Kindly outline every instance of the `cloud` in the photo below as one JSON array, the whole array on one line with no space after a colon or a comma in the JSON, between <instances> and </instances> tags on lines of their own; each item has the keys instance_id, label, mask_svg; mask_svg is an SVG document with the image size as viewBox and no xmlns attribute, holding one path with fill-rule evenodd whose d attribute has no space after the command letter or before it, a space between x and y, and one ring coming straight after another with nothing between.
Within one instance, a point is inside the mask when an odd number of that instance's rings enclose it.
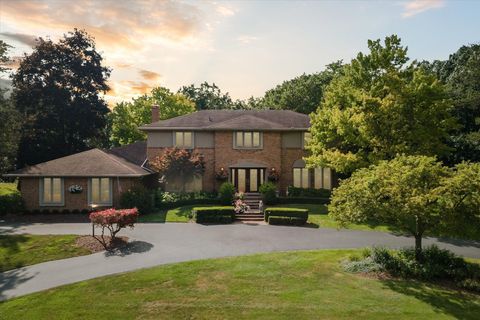
<instances>
[{"instance_id":1,"label":"cloud","mask_svg":"<svg viewBox=\"0 0 480 320\"><path fill-rule=\"evenodd\" d=\"M143 69L140 69L139 72L140 76L144 79L148 81L154 81L158 80L161 76L160 74L155 72Z\"/></svg>"},{"instance_id":2,"label":"cloud","mask_svg":"<svg viewBox=\"0 0 480 320\"><path fill-rule=\"evenodd\" d=\"M127 80L129 81L120 81L120 84L128 88L129 93L134 95L151 93L150 92L155 86L147 82L143 81L133 81Z\"/></svg>"},{"instance_id":3,"label":"cloud","mask_svg":"<svg viewBox=\"0 0 480 320\"><path fill-rule=\"evenodd\" d=\"M406 2L402 3L404 10L402 14L403 19L404 18L408 18L416 15L423 12L433 9L438 9L445 6L445 1L443 0L413 0Z\"/></svg>"},{"instance_id":4,"label":"cloud","mask_svg":"<svg viewBox=\"0 0 480 320\"><path fill-rule=\"evenodd\" d=\"M50 0L30 1L2 0L2 23L9 26L9 29L26 30L33 32L40 30L52 30L61 34L76 27L85 30L93 35L100 44L110 47L137 48L142 46L142 42L158 38L166 39L172 41L181 41L186 38L192 37L203 29L202 13L195 5L168 0L164 1L145 0L136 2L111 0L94 1L88 0L78 0L74 2L69 2Z\"/></svg>"},{"instance_id":5,"label":"cloud","mask_svg":"<svg viewBox=\"0 0 480 320\"><path fill-rule=\"evenodd\" d=\"M20 33L5 32L1 32L0 35L11 39L27 45L33 48L36 44L36 37L32 35Z\"/></svg>"},{"instance_id":6,"label":"cloud","mask_svg":"<svg viewBox=\"0 0 480 320\"><path fill-rule=\"evenodd\" d=\"M233 9L223 6L217 6L216 9L217 13L218 13L223 16L231 16L235 15L235 11Z\"/></svg>"},{"instance_id":7,"label":"cloud","mask_svg":"<svg viewBox=\"0 0 480 320\"><path fill-rule=\"evenodd\" d=\"M242 43L244 44L248 44L254 41L258 40L258 37L246 35L242 35L238 37L237 36L237 40Z\"/></svg>"}]
</instances>

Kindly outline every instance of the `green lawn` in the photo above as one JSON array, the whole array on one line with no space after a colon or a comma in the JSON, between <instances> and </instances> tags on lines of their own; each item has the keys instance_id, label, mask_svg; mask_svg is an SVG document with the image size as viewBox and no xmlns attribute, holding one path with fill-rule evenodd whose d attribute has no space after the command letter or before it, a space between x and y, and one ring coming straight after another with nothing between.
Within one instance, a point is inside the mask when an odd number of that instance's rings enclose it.
<instances>
[{"instance_id":1,"label":"green lawn","mask_svg":"<svg viewBox=\"0 0 480 320\"><path fill-rule=\"evenodd\" d=\"M480 296L414 281L388 280L378 280L344 272L338 263L354 250L330 250L325 251L301 251L188 262L157 267L124 274L100 278L57 288L0 303L0 313L2 319L245 319L448 319L477 319L480 312Z\"/></svg>"},{"instance_id":2,"label":"green lawn","mask_svg":"<svg viewBox=\"0 0 480 320\"><path fill-rule=\"evenodd\" d=\"M158 222L162 223L167 222L190 222L191 212L194 207L210 207L216 205L189 205L187 206L183 206L175 208L168 210L161 210L157 212L139 216L139 222Z\"/></svg>"},{"instance_id":3,"label":"green lawn","mask_svg":"<svg viewBox=\"0 0 480 320\"><path fill-rule=\"evenodd\" d=\"M62 259L77 256L91 254L87 249L75 246L75 239L78 237L74 235L0 235L0 272L25 266L53 260Z\"/></svg>"},{"instance_id":4,"label":"green lawn","mask_svg":"<svg viewBox=\"0 0 480 320\"><path fill-rule=\"evenodd\" d=\"M14 193L18 192L16 183L6 183L0 182L0 196L12 193Z\"/></svg>"}]
</instances>

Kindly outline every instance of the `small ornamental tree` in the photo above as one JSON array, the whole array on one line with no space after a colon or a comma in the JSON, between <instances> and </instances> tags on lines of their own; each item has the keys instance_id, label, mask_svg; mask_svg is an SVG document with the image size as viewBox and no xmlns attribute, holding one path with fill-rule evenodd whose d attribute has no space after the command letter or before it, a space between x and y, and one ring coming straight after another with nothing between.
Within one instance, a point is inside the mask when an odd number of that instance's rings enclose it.
<instances>
[{"instance_id":1,"label":"small ornamental tree","mask_svg":"<svg viewBox=\"0 0 480 320\"><path fill-rule=\"evenodd\" d=\"M150 162L150 166L156 171L165 176L167 180L176 178L181 179L182 191L185 191L185 186L193 177L202 175L205 168L205 164L203 156L201 154L184 149L180 149L175 147L173 148L167 148L162 154L157 156Z\"/></svg>"},{"instance_id":2,"label":"small ornamental tree","mask_svg":"<svg viewBox=\"0 0 480 320\"><path fill-rule=\"evenodd\" d=\"M465 235L465 230L478 230L480 226L480 216L479 212L480 198L480 164L463 163L452 169L444 166L433 157L421 156L398 156L390 161L382 161L377 165L355 171L350 178L345 180L334 190L329 208L329 215L343 226L349 223L362 223L377 224L384 223L395 227L414 236L416 259L420 260L422 253L422 239L425 233L432 232L446 236Z\"/></svg>"},{"instance_id":3,"label":"small ornamental tree","mask_svg":"<svg viewBox=\"0 0 480 320\"><path fill-rule=\"evenodd\" d=\"M113 208L105 210L90 213L89 217L92 224L101 228L102 230L101 240L100 241L105 248L105 249L109 249L104 237L105 229L109 231L111 239L110 240L110 244L113 244L117 234L120 230L124 228L129 227L133 228L135 223L137 222L138 214L138 208L117 210Z\"/></svg>"}]
</instances>

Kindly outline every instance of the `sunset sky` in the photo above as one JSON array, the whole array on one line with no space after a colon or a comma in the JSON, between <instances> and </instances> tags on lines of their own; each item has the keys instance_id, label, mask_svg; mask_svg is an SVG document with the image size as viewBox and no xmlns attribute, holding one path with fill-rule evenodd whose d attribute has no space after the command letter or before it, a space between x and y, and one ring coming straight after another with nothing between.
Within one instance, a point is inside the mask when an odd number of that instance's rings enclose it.
<instances>
[{"instance_id":1,"label":"sunset sky","mask_svg":"<svg viewBox=\"0 0 480 320\"><path fill-rule=\"evenodd\" d=\"M176 91L180 86L206 81L215 83L234 98L245 98L260 95L277 84L301 74L321 71L327 63L340 59L349 60L359 51L365 51L367 39L382 38L393 33L398 34L409 48L409 55L415 59L445 59L462 45L480 42L480 1L447 1L439 0L387 1L172 1L70 0L16 1L0 0L0 38L15 47L10 52L10 56L21 56L23 52L30 52L36 36L56 38L76 27L84 29L95 37L98 50L103 53L105 64L113 68L110 83L112 90L107 98L111 102L120 101L147 92L154 86L161 85Z\"/></svg>"}]
</instances>

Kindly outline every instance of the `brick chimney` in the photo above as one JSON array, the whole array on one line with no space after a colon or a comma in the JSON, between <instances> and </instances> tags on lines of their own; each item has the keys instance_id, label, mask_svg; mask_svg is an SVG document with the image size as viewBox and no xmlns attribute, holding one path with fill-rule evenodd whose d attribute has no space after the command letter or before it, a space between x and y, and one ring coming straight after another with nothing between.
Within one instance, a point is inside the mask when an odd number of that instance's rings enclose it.
<instances>
[{"instance_id":1,"label":"brick chimney","mask_svg":"<svg viewBox=\"0 0 480 320\"><path fill-rule=\"evenodd\" d=\"M152 122L152 123L156 122L160 120L159 111L159 106L157 105L152 105L152 117L151 115L152 119L151 118Z\"/></svg>"}]
</instances>

